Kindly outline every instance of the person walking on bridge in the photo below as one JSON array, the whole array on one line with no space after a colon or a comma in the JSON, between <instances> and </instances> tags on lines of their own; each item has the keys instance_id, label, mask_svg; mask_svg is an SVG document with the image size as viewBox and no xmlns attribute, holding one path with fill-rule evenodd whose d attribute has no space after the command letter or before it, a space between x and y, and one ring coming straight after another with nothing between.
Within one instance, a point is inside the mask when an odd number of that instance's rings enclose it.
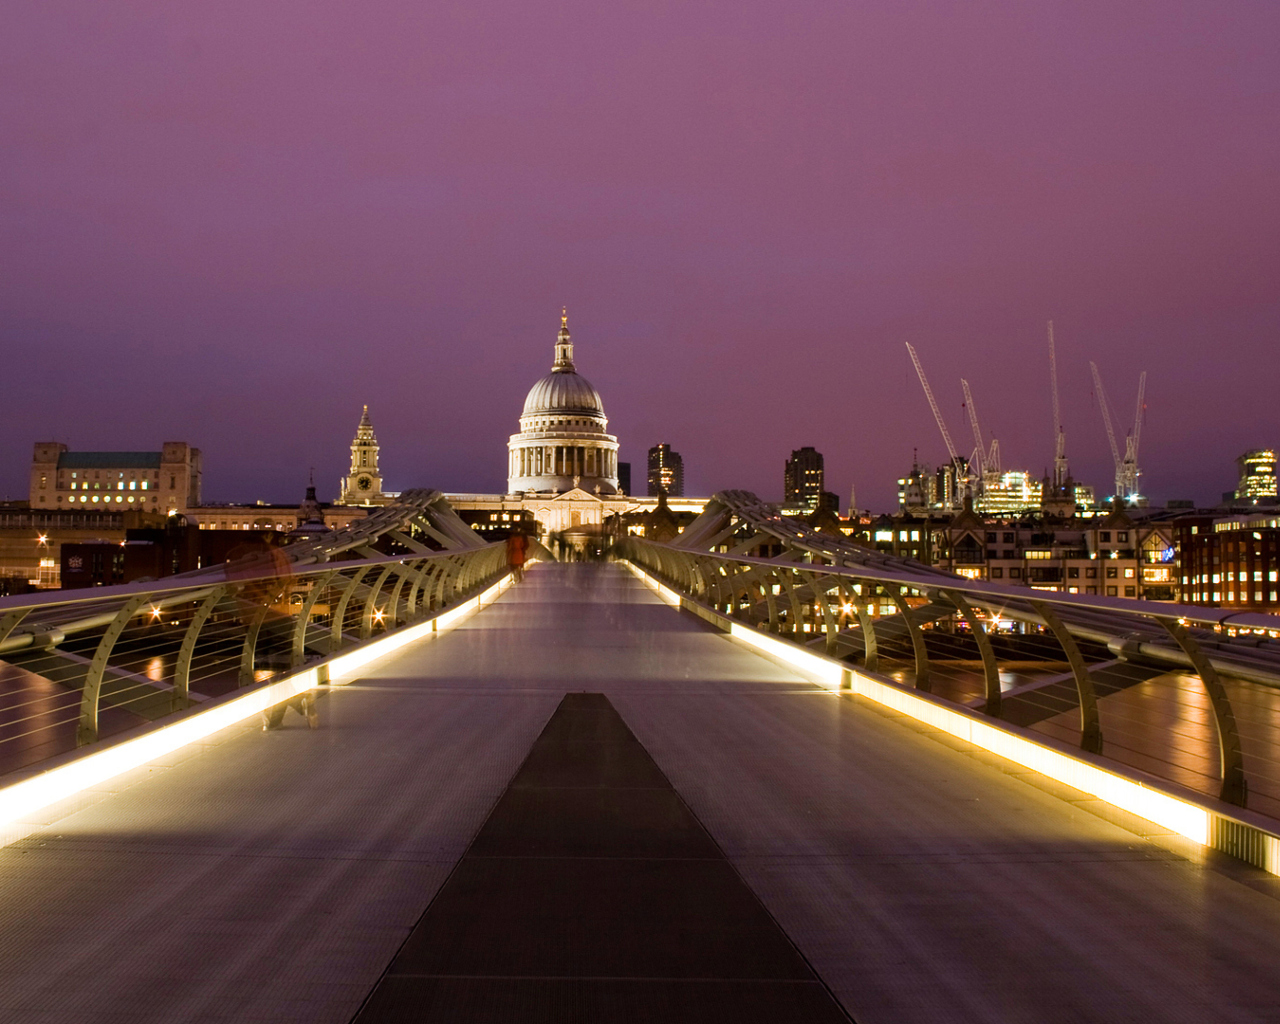
<instances>
[{"instance_id":1,"label":"person walking on bridge","mask_svg":"<svg viewBox=\"0 0 1280 1024\"><path fill-rule=\"evenodd\" d=\"M515 582L521 582L523 575L527 552L528 540L524 533L517 528L512 530L507 539L507 558Z\"/></svg>"}]
</instances>

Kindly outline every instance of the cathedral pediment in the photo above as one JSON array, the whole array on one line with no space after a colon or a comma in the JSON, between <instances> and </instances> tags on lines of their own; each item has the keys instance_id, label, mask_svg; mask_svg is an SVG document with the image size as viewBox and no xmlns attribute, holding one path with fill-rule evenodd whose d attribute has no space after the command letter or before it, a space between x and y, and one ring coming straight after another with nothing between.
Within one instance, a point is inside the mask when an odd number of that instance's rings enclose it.
<instances>
[{"instance_id":1,"label":"cathedral pediment","mask_svg":"<svg viewBox=\"0 0 1280 1024\"><path fill-rule=\"evenodd\" d=\"M561 502L588 501L596 503L603 503L600 496L586 491L581 488L574 488L556 496L551 500L555 502Z\"/></svg>"}]
</instances>

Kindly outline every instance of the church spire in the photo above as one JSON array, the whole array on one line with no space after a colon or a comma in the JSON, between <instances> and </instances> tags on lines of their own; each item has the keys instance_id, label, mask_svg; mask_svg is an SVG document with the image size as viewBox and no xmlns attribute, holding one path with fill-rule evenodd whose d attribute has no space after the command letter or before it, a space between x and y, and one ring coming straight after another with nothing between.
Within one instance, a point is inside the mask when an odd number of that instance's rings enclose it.
<instances>
[{"instance_id":1,"label":"church spire","mask_svg":"<svg viewBox=\"0 0 1280 1024\"><path fill-rule=\"evenodd\" d=\"M555 348L555 360L553 366L553 372L576 372L573 360L573 348L570 334L567 324L567 307L562 307L561 325Z\"/></svg>"},{"instance_id":2,"label":"church spire","mask_svg":"<svg viewBox=\"0 0 1280 1024\"><path fill-rule=\"evenodd\" d=\"M366 505L382 503L381 487L382 483L379 467L379 445L365 404L351 447L351 463L349 475L341 482L339 504L350 505Z\"/></svg>"}]
</instances>

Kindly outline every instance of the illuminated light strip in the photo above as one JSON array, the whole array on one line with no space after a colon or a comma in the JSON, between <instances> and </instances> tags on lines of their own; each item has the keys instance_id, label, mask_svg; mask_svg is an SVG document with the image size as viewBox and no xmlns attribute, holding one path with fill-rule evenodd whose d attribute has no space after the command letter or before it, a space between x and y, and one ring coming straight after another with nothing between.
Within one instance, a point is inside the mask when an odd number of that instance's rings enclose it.
<instances>
[{"instance_id":1,"label":"illuminated light strip","mask_svg":"<svg viewBox=\"0 0 1280 1024\"><path fill-rule=\"evenodd\" d=\"M140 736L88 754L67 763L0 789L0 844L14 841L18 836L9 834L11 825L26 822L33 815L42 810L246 720L320 685L320 669L328 668L330 683L338 679L348 680L361 667L427 635L447 628L465 616L497 598L513 579L508 575L477 596L425 623L390 634L349 653L304 670Z\"/></svg>"},{"instance_id":2,"label":"illuminated light strip","mask_svg":"<svg viewBox=\"0 0 1280 1024\"><path fill-rule=\"evenodd\" d=\"M1203 845L1209 845L1211 812L1193 803L1150 788L1114 772L1053 749L852 670L838 663L730 620L730 635L785 660L806 672L818 674L812 663L824 664L829 687L838 689L847 670L851 678L853 692L869 699L1144 818ZM1280 874L1280 840L1264 834L1266 870ZM642 569L632 566L633 571L647 578Z\"/></svg>"},{"instance_id":3,"label":"illuminated light strip","mask_svg":"<svg viewBox=\"0 0 1280 1024\"><path fill-rule=\"evenodd\" d=\"M680 607L681 599L678 594L629 561L623 561L624 565L645 584L655 591L658 596L666 603L674 607Z\"/></svg>"},{"instance_id":4,"label":"illuminated light strip","mask_svg":"<svg viewBox=\"0 0 1280 1024\"><path fill-rule=\"evenodd\" d=\"M1163 826L1202 845L1208 845L1211 812L1190 802L1156 790L1101 767L1071 756L858 673L852 674L853 692L982 748Z\"/></svg>"},{"instance_id":5,"label":"illuminated light strip","mask_svg":"<svg viewBox=\"0 0 1280 1024\"><path fill-rule=\"evenodd\" d=\"M840 690L848 670L834 662L798 648L794 645L777 639L753 628L731 621L729 635L792 665L805 673L816 677L826 687L833 690Z\"/></svg>"}]
</instances>

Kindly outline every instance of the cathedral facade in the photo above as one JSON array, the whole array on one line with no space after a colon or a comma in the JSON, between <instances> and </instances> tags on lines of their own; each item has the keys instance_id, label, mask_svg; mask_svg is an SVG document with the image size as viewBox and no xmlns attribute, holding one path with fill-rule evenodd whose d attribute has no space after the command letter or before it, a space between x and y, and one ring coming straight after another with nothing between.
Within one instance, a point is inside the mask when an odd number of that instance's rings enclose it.
<instances>
[{"instance_id":1,"label":"cathedral facade","mask_svg":"<svg viewBox=\"0 0 1280 1024\"><path fill-rule=\"evenodd\" d=\"M508 446L508 493L533 496L562 494L576 490L604 498L618 495L618 439L609 433L600 395L586 378L577 373L566 313L562 315L551 371L533 385L526 398L520 420L520 433L511 435Z\"/></svg>"}]
</instances>

